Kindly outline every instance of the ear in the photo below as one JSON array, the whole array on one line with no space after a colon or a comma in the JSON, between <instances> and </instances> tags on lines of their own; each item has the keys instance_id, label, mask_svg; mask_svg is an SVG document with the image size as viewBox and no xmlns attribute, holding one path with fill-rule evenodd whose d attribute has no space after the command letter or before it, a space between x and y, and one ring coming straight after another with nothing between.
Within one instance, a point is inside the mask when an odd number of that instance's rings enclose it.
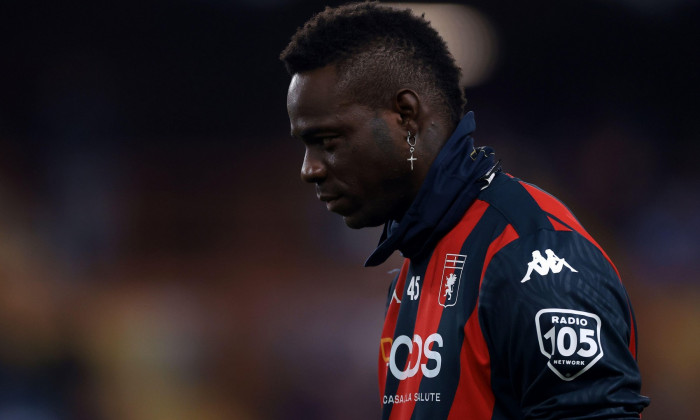
<instances>
[{"instance_id":1,"label":"ear","mask_svg":"<svg viewBox=\"0 0 700 420\"><path fill-rule=\"evenodd\" d=\"M417 127L416 125L418 120L420 107L420 100L418 94L414 91L410 89L400 89L394 97L394 104L395 110L400 116L402 126L412 129L412 131L417 131Z\"/></svg>"}]
</instances>

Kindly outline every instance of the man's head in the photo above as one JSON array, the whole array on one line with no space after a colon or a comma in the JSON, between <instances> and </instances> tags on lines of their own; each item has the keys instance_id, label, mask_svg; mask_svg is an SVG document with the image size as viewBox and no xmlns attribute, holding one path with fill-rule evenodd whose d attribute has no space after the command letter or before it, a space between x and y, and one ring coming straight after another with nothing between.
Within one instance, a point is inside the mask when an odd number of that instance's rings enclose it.
<instances>
[{"instance_id":1,"label":"man's head","mask_svg":"<svg viewBox=\"0 0 700 420\"><path fill-rule=\"evenodd\" d=\"M447 121L456 124L462 116L465 101L459 83L460 72L444 41L425 19L414 15L408 10L400 10L380 5L376 2L350 3L336 8L328 7L322 12L314 16L296 32L280 57L291 76L333 64L338 69L339 83L358 102L374 108L389 106L393 94L400 88L410 88L420 92Z\"/></svg>"},{"instance_id":2,"label":"man's head","mask_svg":"<svg viewBox=\"0 0 700 420\"><path fill-rule=\"evenodd\" d=\"M410 13L380 6L375 3L356 3L326 10L315 16L298 30L281 56L292 77L287 104L293 136L301 139L307 147L302 170L302 180L316 184L318 198L328 202L329 209L342 215L347 225L354 228L379 225L390 219L400 219L415 197L430 165L461 116L464 101L459 84L459 70L439 35L425 20ZM417 136L415 169L411 167L409 145L406 140L409 132Z\"/></svg>"}]
</instances>

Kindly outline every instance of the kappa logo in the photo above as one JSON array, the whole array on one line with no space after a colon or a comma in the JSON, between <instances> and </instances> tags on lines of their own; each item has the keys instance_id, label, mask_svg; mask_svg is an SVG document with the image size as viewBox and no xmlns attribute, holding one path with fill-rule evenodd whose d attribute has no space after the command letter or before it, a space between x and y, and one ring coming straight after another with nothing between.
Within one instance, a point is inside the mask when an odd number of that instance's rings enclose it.
<instances>
[{"instance_id":1,"label":"kappa logo","mask_svg":"<svg viewBox=\"0 0 700 420\"><path fill-rule=\"evenodd\" d=\"M458 294L463 268L467 258L467 255L455 254L447 254L445 260L442 277L440 291L438 298L438 303L445 308L456 305Z\"/></svg>"},{"instance_id":2,"label":"kappa logo","mask_svg":"<svg viewBox=\"0 0 700 420\"><path fill-rule=\"evenodd\" d=\"M542 276L547 275L550 271L555 274L560 273L565 266L574 273L579 272L569 264L568 264L564 258L557 257L551 249L546 249L545 253L547 256L546 260L538 249L532 252L533 260L528 263L528 268L527 272L521 281L523 283L529 280L533 270Z\"/></svg>"},{"instance_id":3,"label":"kappa logo","mask_svg":"<svg viewBox=\"0 0 700 420\"><path fill-rule=\"evenodd\" d=\"M396 301L399 304L401 304L401 300L398 297L396 291L396 289L394 289L392 296L392 301Z\"/></svg>"}]
</instances>

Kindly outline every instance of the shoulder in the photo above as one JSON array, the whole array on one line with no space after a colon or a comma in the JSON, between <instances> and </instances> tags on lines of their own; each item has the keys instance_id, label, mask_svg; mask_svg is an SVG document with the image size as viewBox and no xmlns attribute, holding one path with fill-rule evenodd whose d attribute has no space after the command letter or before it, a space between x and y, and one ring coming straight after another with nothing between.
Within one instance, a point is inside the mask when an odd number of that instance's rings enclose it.
<instances>
[{"instance_id":1,"label":"shoulder","mask_svg":"<svg viewBox=\"0 0 700 420\"><path fill-rule=\"evenodd\" d=\"M541 230L564 230L582 233L583 228L570 210L558 199L538 187L506 174L502 173L495 177L490 186L479 195L479 199L487 203L501 215L520 237L528 236Z\"/></svg>"},{"instance_id":2,"label":"shoulder","mask_svg":"<svg viewBox=\"0 0 700 420\"><path fill-rule=\"evenodd\" d=\"M508 304L527 294L537 301L551 298L558 302L565 301L574 306L574 300L584 300L596 294L601 300L611 299L622 302L625 296L618 271L604 250L583 227L568 208L555 197L533 185L503 173L478 197L496 211L506 227L503 232L511 232L485 261L482 288L482 304L487 305L500 300L498 296L509 295ZM603 289L607 292L599 294Z\"/></svg>"},{"instance_id":3,"label":"shoulder","mask_svg":"<svg viewBox=\"0 0 700 420\"><path fill-rule=\"evenodd\" d=\"M449 243L451 250L458 246L480 260L484 269L490 266L493 259L501 259L501 265L510 266L522 266L522 254L531 257L532 252L539 250L544 256L547 249L553 249L556 253L557 242L582 241L597 245L587 233L566 206L553 196L533 185L501 172L493 178L488 187L482 190L460 221L440 243Z\"/></svg>"},{"instance_id":4,"label":"shoulder","mask_svg":"<svg viewBox=\"0 0 700 420\"><path fill-rule=\"evenodd\" d=\"M553 245L566 243L574 245L576 253L582 253L583 248L589 249L608 265L614 272L618 271L604 250L584 228L568 207L557 198L536 186L506 174L499 174L488 187L480 194L479 199L484 201L503 218L505 224L512 228L518 240L518 244L527 248L526 251L536 251L539 247L543 247L541 252Z\"/></svg>"}]
</instances>

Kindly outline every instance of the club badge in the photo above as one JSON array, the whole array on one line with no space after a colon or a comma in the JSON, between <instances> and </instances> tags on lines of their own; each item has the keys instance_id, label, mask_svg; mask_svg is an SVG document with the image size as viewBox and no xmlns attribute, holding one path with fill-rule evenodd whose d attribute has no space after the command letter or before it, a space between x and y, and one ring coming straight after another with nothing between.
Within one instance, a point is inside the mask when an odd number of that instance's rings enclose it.
<instances>
[{"instance_id":1,"label":"club badge","mask_svg":"<svg viewBox=\"0 0 700 420\"><path fill-rule=\"evenodd\" d=\"M463 268L467 258L467 255L455 254L446 254L446 255L441 282L440 293L438 297L438 301L441 306L446 307L454 306L457 301L458 294Z\"/></svg>"}]
</instances>

